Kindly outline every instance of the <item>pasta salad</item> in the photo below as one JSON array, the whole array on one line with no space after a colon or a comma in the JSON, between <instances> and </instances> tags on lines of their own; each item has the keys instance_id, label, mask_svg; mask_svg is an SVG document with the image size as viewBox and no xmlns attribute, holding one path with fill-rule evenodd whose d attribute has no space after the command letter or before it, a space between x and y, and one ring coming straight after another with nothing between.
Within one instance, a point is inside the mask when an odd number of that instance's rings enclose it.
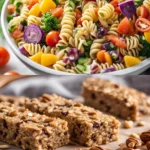
<instances>
[{"instance_id":1,"label":"pasta salad","mask_svg":"<svg viewBox=\"0 0 150 150\"><path fill-rule=\"evenodd\" d=\"M8 30L18 46L21 53L33 61L43 66L51 68L60 71L77 74L93 74L110 72L120 70L137 65L142 61L150 56L150 0L11 0L7 7L9 14L7 18L9 26Z\"/></svg>"}]
</instances>

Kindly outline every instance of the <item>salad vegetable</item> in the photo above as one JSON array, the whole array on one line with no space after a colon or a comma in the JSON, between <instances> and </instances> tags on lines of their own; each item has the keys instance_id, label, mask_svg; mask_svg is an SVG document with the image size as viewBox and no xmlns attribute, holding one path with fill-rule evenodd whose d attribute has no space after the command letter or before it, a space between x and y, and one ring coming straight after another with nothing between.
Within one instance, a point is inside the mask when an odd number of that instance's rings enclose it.
<instances>
[{"instance_id":1,"label":"salad vegetable","mask_svg":"<svg viewBox=\"0 0 150 150\"><path fill-rule=\"evenodd\" d=\"M57 18L55 17L50 13L47 13L42 17L42 21L43 25L41 27L44 31L48 33L49 31L53 30L57 30L58 28L59 22Z\"/></svg>"},{"instance_id":2,"label":"salad vegetable","mask_svg":"<svg viewBox=\"0 0 150 150\"><path fill-rule=\"evenodd\" d=\"M4 47L0 47L0 67L2 67L7 64L10 58L10 54L8 52Z\"/></svg>"},{"instance_id":3,"label":"salad vegetable","mask_svg":"<svg viewBox=\"0 0 150 150\"><path fill-rule=\"evenodd\" d=\"M52 46L50 47L55 47L59 40L60 40L60 35L59 37L60 33L57 31L52 31L48 33L46 37L46 41L47 45Z\"/></svg>"},{"instance_id":4,"label":"salad vegetable","mask_svg":"<svg viewBox=\"0 0 150 150\"><path fill-rule=\"evenodd\" d=\"M40 41L42 41L44 37L44 33L42 29L41 28L37 26L32 24L32 25L29 26L25 29L24 34L24 38L26 43L32 43L37 44L42 42Z\"/></svg>"}]
</instances>

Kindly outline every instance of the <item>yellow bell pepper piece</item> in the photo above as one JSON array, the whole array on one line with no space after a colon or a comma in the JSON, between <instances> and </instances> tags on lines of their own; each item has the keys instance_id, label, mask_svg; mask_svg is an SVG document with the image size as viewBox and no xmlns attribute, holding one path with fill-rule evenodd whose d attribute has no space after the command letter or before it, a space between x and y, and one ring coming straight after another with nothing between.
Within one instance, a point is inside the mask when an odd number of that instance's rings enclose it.
<instances>
[{"instance_id":1,"label":"yellow bell pepper piece","mask_svg":"<svg viewBox=\"0 0 150 150\"><path fill-rule=\"evenodd\" d=\"M146 32L144 32L144 35L147 42L150 43L150 31Z\"/></svg>"},{"instance_id":2,"label":"yellow bell pepper piece","mask_svg":"<svg viewBox=\"0 0 150 150\"><path fill-rule=\"evenodd\" d=\"M125 56L124 58L125 64L127 68L130 67L134 66L142 62L141 61L139 58L131 56Z\"/></svg>"},{"instance_id":3,"label":"yellow bell pepper piece","mask_svg":"<svg viewBox=\"0 0 150 150\"><path fill-rule=\"evenodd\" d=\"M41 64L41 58L43 54L43 52L40 52L30 57L31 60L39 64Z\"/></svg>"},{"instance_id":4,"label":"yellow bell pepper piece","mask_svg":"<svg viewBox=\"0 0 150 150\"><path fill-rule=\"evenodd\" d=\"M42 65L47 67L55 64L57 60L57 56L52 54L43 54L41 60L41 65Z\"/></svg>"},{"instance_id":5,"label":"yellow bell pepper piece","mask_svg":"<svg viewBox=\"0 0 150 150\"><path fill-rule=\"evenodd\" d=\"M42 13L45 13L50 11L50 9L55 8L56 8L56 5L54 1L52 0L43 0L40 5L40 9Z\"/></svg>"},{"instance_id":6,"label":"yellow bell pepper piece","mask_svg":"<svg viewBox=\"0 0 150 150\"><path fill-rule=\"evenodd\" d=\"M40 5L38 3L36 4L30 9L29 14L30 15L39 16L40 12Z\"/></svg>"}]
</instances>

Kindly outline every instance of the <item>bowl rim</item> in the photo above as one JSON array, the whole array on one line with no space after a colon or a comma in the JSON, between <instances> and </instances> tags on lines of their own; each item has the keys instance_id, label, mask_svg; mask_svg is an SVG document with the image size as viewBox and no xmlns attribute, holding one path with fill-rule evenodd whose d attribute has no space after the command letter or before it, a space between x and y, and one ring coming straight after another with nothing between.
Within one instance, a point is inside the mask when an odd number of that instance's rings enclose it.
<instances>
[{"instance_id":1,"label":"bowl rim","mask_svg":"<svg viewBox=\"0 0 150 150\"><path fill-rule=\"evenodd\" d=\"M5 0L5 2L2 9L1 16L1 25L4 35L6 39L6 40L9 44L12 49L13 53L22 61L29 66L35 69L44 73L56 75L88 75L86 74L75 74L59 71L49 68L43 66L34 62L27 57L23 55L19 52L18 47L14 42L13 38L10 37L7 27L6 23L7 21L6 19L7 9L6 9L9 2L9 0ZM150 66L150 58L147 58L147 59L143 61L139 64L135 66L123 69L124 70L114 71L116 72L107 73L105 74L116 75L122 75L133 74L138 71L143 70L143 71L149 68ZM94 74L97 75L101 75L101 73L97 73L99 74Z\"/></svg>"}]
</instances>

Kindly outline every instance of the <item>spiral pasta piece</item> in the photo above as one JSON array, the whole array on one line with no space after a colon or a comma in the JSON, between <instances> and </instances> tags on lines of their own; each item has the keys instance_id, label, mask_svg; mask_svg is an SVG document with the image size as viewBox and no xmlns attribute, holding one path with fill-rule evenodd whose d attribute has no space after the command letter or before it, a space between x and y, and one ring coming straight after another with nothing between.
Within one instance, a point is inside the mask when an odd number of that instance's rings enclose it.
<instances>
[{"instance_id":1,"label":"spiral pasta piece","mask_svg":"<svg viewBox=\"0 0 150 150\"><path fill-rule=\"evenodd\" d=\"M57 47L59 48L61 46L68 46L69 44L69 39L72 37L73 33L74 26L75 22L75 15L76 15L69 3L71 1L67 0L65 3L64 10L64 15L61 23L61 27L62 25L60 35L61 39L56 46Z\"/></svg>"},{"instance_id":2,"label":"spiral pasta piece","mask_svg":"<svg viewBox=\"0 0 150 150\"><path fill-rule=\"evenodd\" d=\"M85 20L82 24L83 28L85 28L86 31L90 33L88 34L91 35L91 40L94 36L95 39L97 36L97 28L96 24L91 21L89 21Z\"/></svg>"},{"instance_id":3,"label":"spiral pasta piece","mask_svg":"<svg viewBox=\"0 0 150 150\"><path fill-rule=\"evenodd\" d=\"M27 6L28 5L24 5L22 8L20 16L15 17L9 22L9 26L14 26L14 25L18 26L19 25L21 21L26 20L27 20L27 19L29 15L29 10Z\"/></svg>"},{"instance_id":4,"label":"spiral pasta piece","mask_svg":"<svg viewBox=\"0 0 150 150\"><path fill-rule=\"evenodd\" d=\"M150 13L150 0L144 0L143 4L148 10Z\"/></svg>"},{"instance_id":5,"label":"spiral pasta piece","mask_svg":"<svg viewBox=\"0 0 150 150\"><path fill-rule=\"evenodd\" d=\"M104 38L100 38L102 39L95 39L93 42L91 46L90 52L90 56L93 60L94 59L96 58L96 54L101 50L102 44L107 40Z\"/></svg>"},{"instance_id":6,"label":"spiral pasta piece","mask_svg":"<svg viewBox=\"0 0 150 150\"><path fill-rule=\"evenodd\" d=\"M91 6L92 4L93 7L97 7L97 6L96 2L92 1L91 1L87 3L83 6L82 13L84 13L87 8L88 10Z\"/></svg>"},{"instance_id":7,"label":"spiral pasta piece","mask_svg":"<svg viewBox=\"0 0 150 150\"><path fill-rule=\"evenodd\" d=\"M26 42L25 42L23 37L19 37L21 38L18 38L15 40L17 44L19 47L24 45Z\"/></svg>"},{"instance_id":8,"label":"spiral pasta piece","mask_svg":"<svg viewBox=\"0 0 150 150\"><path fill-rule=\"evenodd\" d=\"M43 46L42 48L40 44L24 44L23 46L26 50L31 56L34 55L39 52L48 53L52 52L51 51L51 48L48 46Z\"/></svg>"},{"instance_id":9,"label":"spiral pasta piece","mask_svg":"<svg viewBox=\"0 0 150 150\"><path fill-rule=\"evenodd\" d=\"M138 47L139 45L139 35L135 34L134 36L127 37L126 36L125 41L127 45L127 50L133 49Z\"/></svg>"},{"instance_id":10,"label":"spiral pasta piece","mask_svg":"<svg viewBox=\"0 0 150 150\"><path fill-rule=\"evenodd\" d=\"M86 19L86 21L90 21L97 22L98 21L98 17L95 11L95 7L92 5L90 5L88 9L85 10L81 18L81 20L83 23Z\"/></svg>"},{"instance_id":11,"label":"spiral pasta piece","mask_svg":"<svg viewBox=\"0 0 150 150\"><path fill-rule=\"evenodd\" d=\"M103 7L100 8L98 12L99 18L106 19L110 18L114 12L114 8L111 4L107 3L109 4L106 3Z\"/></svg>"},{"instance_id":12,"label":"spiral pasta piece","mask_svg":"<svg viewBox=\"0 0 150 150\"><path fill-rule=\"evenodd\" d=\"M110 18L107 19L106 22L111 25L116 21L118 21L118 13L114 12L113 13L110 17Z\"/></svg>"},{"instance_id":13,"label":"spiral pasta piece","mask_svg":"<svg viewBox=\"0 0 150 150\"><path fill-rule=\"evenodd\" d=\"M53 65L53 68L58 71L61 71L66 72L68 70L64 67L66 67L66 63L63 62L63 60L60 60L56 62L57 63Z\"/></svg>"},{"instance_id":14,"label":"spiral pasta piece","mask_svg":"<svg viewBox=\"0 0 150 150\"><path fill-rule=\"evenodd\" d=\"M97 6L100 8L104 6L104 5L108 3L106 0L101 1L103 0L96 0Z\"/></svg>"},{"instance_id":15,"label":"spiral pasta piece","mask_svg":"<svg viewBox=\"0 0 150 150\"><path fill-rule=\"evenodd\" d=\"M110 65L107 63L102 63L99 65L100 71L101 72L105 69L111 68L115 68L117 70L121 70L125 68L125 66L121 63L116 63L115 65L115 63L111 65Z\"/></svg>"},{"instance_id":16,"label":"spiral pasta piece","mask_svg":"<svg viewBox=\"0 0 150 150\"><path fill-rule=\"evenodd\" d=\"M107 33L107 34L114 35L119 35L118 30L119 21L115 21L111 26L108 32Z\"/></svg>"},{"instance_id":17,"label":"spiral pasta piece","mask_svg":"<svg viewBox=\"0 0 150 150\"><path fill-rule=\"evenodd\" d=\"M82 74L84 73L77 68L75 67L70 68L72 69L67 69L67 72L73 74Z\"/></svg>"},{"instance_id":18,"label":"spiral pasta piece","mask_svg":"<svg viewBox=\"0 0 150 150\"><path fill-rule=\"evenodd\" d=\"M34 24L38 26L40 26L42 24L41 19L40 17L35 17L37 16L30 15L27 20L27 24L29 25Z\"/></svg>"}]
</instances>

